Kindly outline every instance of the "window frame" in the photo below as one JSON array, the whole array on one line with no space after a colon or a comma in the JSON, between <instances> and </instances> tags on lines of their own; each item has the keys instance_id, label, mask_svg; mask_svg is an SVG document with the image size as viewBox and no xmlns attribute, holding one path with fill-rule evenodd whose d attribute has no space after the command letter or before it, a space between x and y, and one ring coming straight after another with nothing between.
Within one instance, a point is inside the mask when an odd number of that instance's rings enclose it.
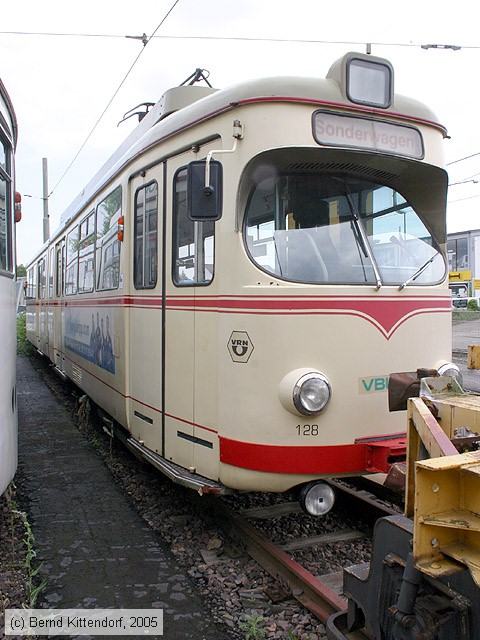
<instances>
[{"instance_id":1,"label":"window frame","mask_svg":"<svg viewBox=\"0 0 480 640\"><path fill-rule=\"evenodd\" d=\"M106 196L96 205L95 212L95 258L94 262L95 284L96 291L105 291L118 289L120 284L120 274L121 242L117 237L118 229L110 223L115 216L122 216L123 202L123 190L120 184L108 192ZM100 236L98 233L99 211L100 207L119 190L120 196L119 201L120 205L118 209L110 214L108 229ZM106 259L111 253L112 258L113 270L113 285L105 285L105 270ZM115 269L115 263L118 254L118 270ZM115 284L115 273L117 276L117 280ZM100 280L102 277L102 286L100 286ZM118 247L118 253L114 250Z\"/></svg>"},{"instance_id":2,"label":"window frame","mask_svg":"<svg viewBox=\"0 0 480 640\"><path fill-rule=\"evenodd\" d=\"M153 289L157 286L158 280L158 258L159 254L158 245L159 220L158 183L156 180L152 180L137 189L135 193L134 203L133 226L133 282L135 289L139 290L144 289ZM147 192L148 188L153 186L154 184L156 188L155 199L156 205L154 209L155 213L155 227L154 232L151 231L147 232ZM140 237L138 234L138 220L139 198L140 194L143 194L142 233ZM149 247L148 240L154 237L154 252L152 261L150 252L145 251ZM146 284L146 277L147 269L151 273L153 268L154 274L154 280L150 284ZM141 238L142 253L139 257L139 250L140 246L137 241ZM140 262L141 260L141 273L139 272Z\"/></svg>"},{"instance_id":3,"label":"window frame","mask_svg":"<svg viewBox=\"0 0 480 640\"><path fill-rule=\"evenodd\" d=\"M253 227L251 223L252 219L249 215L253 200L262 183L270 179L276 182L281 178L285 179L290 178L298 179L307 178L314 174L295 172L290 173L280 171L275 174L265 176L258 182L250 184L246 197L243 215L242 234L246 252L254 266L267 274L285 282L300 283L298 284L325 285L370 286L375 283L373 270L370 274L371 268L375 265L380 274L381 286L400 286L406 280L410 279L406 276L401 278L388 280L388 265L382 264L379 258L379 254L375 251L374 234L370 234L367 225L367 221L377 219L382 211L374 213L370 216L359 215L357 223L359 237L357 241L358 250L362 250L363 241L368 242L365 255L361 259L359 264L365 273L365 280L353 279L345 279L341 272L346 270L340 260L338 264L338 273L333 269L333 277L303 278L271 269L257 259L263 254L255 255L249 239L252 235L249 231ZM423 241L425 245L431 246L436 253L433 257L440 255L444 264L444 275L440 278L425 282L415 279L415 285L428 287L435 286L444 281L446 274L445 256L440 243L431 232L425 221L410 201L405 197L405 203L400 206L410 207L412 212L427 232L431 242L426 242L420 235L413 239ZM258 219L257 230L259 230L261 224L273 224L272 239L275 246L274 232L295 233L296 226L290 226L290 214L285 218L285 211L278 213L278 198L275 194L278 190L275 185L273 201L274 205L273 218ZM365 176L365 182L383 188L388 189L403 197L402 192L386 182L375 182L371 177ZM330 223L324 226L320 222L316 229L308 230L308 235L312 237L318 232L336 228ZM347 219L344 215L336 221L338 231L341 232L339 221L344 224ZM319 200L333 201L332 195L327 195L323 198L319 195ZM323 172L324 179L335 175L334 173ZM346 197L348 203L355 194L346 195L341 196ZM344 255L337 246L337 255L340 257ZM341 172L347 181L349 177L349 173ZM392 207L391 212L395 211L398 207ZM385 215L390 212L385 208ZM278 248L274 249L276 256ZM322 259L324 253L320 251ZM357 175L352 176L357 180ZM363 207L358 209L363 212ZM361 175L358 179L362 181ZM416 273L413 269L412 274ZM281 218L282 214L285 219ZM404 264L403 268L407 268Z\"/></svg>"},{"instance_id":4,"label":"window frame","mask_svg":"<svg viewBox=\"0 0 480 640\"><path fill-rule=\"evenodd\" d=\"M54 295L54 275L55 271L54 267L55 253L54 248L55 247L51 246L48 253L49 257L48 264L48 299L53 299Z\"/></svg>"},{"instance_id":5,"label":"window frame","mask_svg":"<svg viewBox=\"0 0 480 640\"><path fill-rule=\"evenodd\" d=\"M78 256L79 226L77 223L66 235L66 248L65 271L65 295L76 295L78 291ZM69 245L70 241L75 239L73 238L76 233L76 239L77 247L76 251L69 251ZM69 285L68 276L70 268L74 277L71 285ZM67 287L72 286L71 290Z\"/></svg>"},{"instance_id":6,"label":"window frame","mask_svg":"<svg viewBox=\"0 0 480 640\"><path fill-rule=\"evenodd\" d=\"M95 283L95 242L96 234L95 211L93 208L81 221L79 224L79 234L78 267L77 290L78 294L90 293L94 291ZM80 282L81 271L83 263L87 264L91 255L92 266L93 264L91 271L93 272L92 277L91 287L81 287ZM84 246L92 248L82 256L82 242L87 240L91 238L92 242ZM86 223L87 227L87 234L82 237L82 228ZM86 268L84 274L88 271ZM90 226L93 228L89 231Z\"/></svg>"},{"instance_id":7,"label":"window frame","mask_svg":"<svg viewBox=\"0 0 480 640\"><path fill-rule=\"evenodd\" d=\"M37 263L34 263L27 271L27 292L26 297L31 300L36 299L37 295Z\"/></svg>"},{"instance_id":8,"label":"window frame","mask_svg":"<svg viewBox=\"0 0 480 640\"><path fill-rule=\"evenodd\" d=\"M215 277L215 240L216 230L215 221L194 221L188 218L187 209L187 165L176 170L173 178L172 217L172 256L171 275L173 284L177 287L205 287L211 285ZM193 245L193 254L189 255L193 260L194 279L181 280L179 271L181 259L179 255L180 248ZM198 274L201 270L204 274L206 269L205 254L205 245L206 239L211 237L213 242L212 253L211 275L210 279L198 280ZM179 233L179 210L182 206L182 222L190 225L192 243L178 245ZM184 180L185 189L181 191L176 190L180 180ZM213 232L209 235L204 234L204 230L208 228L210 224ZM184 193L184 200L179 204L179 193Z\"/></svg>"},{"instance_id":9,"label":"window frame","mask_svg":"<svg viewBox=\"0 0 480 640\"><path fill-rule=\"evenodd\" d=\"M47 292L46 264L47 260L47 256L45 255L38 260L37 265L37 289L36 298L39 300L46 300Z\"/></svg>"},{"instance_id":10,"label":"window frame","mask_svg":"<svg viewBox=\"0 0 480 640\"><path fill-rule=\"evenodd\" d=\"M0 272L7 273L13 277L14 266L13 262L13 227L14 205L12 187L13 189L13 177L12 173L13 161L13 150L10 141L0 132L0 144L4 150L5 160L5 165L0 163L0 180L5 182L5 218L4 222L5 230L5 247L1 248L0 263Z\"/></svg>"},{"instance_id":11,"label":"window frame","mask_svg":"<svg viewBox=\"0 0 480 640\"><path fill-rule=\"evenodd\" d=\"M64 294L64 283L66 275L65 270L65 241L64 239L55 245L55 272L56 276L55 289L55 294L57 298L61 298Z\"/></svg>"}]
</instances>

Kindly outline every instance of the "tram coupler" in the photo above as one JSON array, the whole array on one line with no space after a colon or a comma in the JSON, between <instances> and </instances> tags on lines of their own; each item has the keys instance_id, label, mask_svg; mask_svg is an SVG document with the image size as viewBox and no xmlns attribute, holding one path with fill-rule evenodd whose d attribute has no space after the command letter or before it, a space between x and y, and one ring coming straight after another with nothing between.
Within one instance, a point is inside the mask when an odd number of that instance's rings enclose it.
<instances>
[{"instance_id":1,"label":"tram coupler","mask_svg":"<svg viewBox=\"0 0 480 640\"><path fill-rule=\"evenodd\" d=\"M407 409L407 402L410 397L419 397L421 380L426 377L435 377L439 375L437 369L429 369L421 368L413 372L398 372L390 374L389 379L388 392L389 412L395 412Z\"/></svg>"}]
</instances>

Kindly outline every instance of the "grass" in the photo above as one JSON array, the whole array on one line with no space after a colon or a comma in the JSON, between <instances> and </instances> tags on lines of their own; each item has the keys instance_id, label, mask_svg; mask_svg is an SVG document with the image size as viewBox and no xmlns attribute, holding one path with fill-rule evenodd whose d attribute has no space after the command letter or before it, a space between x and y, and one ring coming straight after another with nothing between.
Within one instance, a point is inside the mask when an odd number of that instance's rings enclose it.
<instances>
[{"instance_id":1,"label":"grass","mask_svg":"<svg viewBox=\"0 0 480 640\"><path fill-rule=\"evenodd\" d=\"M454 325L471 321L476 320L480 320L480 311L466 310L457 310L459 311L454 310L452 313L452 321Z\"/></svg>"},{"instance_id":2,"label":"grass","mask_svg":"<svg viewBox=\"0 0 480 640\"><path fill-rule=\"evenodd\" d=\"M36 557L36 552L34 546L35 540L32 529L25 512L17 509L16 504L12 502L12 514L21 520L25 533L21 543L25 551L25 557L24 566L27 572L27 582L26 586L27 594L27 599L26 608L34 608L39 594L48 582L44 579L37 585L35 579L42 565L35 566L33 561Z\"/></svg>"},{"instance_id":3,"label":"grass","mask_svg":"<svg viewBox=\"0 0 480 640\"><path fill-rule=\"evenodd\" d=\"M26 316L23 314L17 317L17 353L21 353L26 354L30 353L33 349L31 343L27 340L26 335Z\"/></svg>"},{"instance_id":4,"label":"grass","mask_svg":"<svg viewBox=\"0 0 480 640\"><path fill-rule=\"evenodd\" d=\"M246 622L240 624L241 629L246 632L245 640L258 640L264 638L266 634L266 630L260 625L265 619L261 616L251 615Z\"/></svg>"},{"instance_id":5,"label":"grass","mask_svg":"<svg viewBox=\"0 0 480 640\"><path fill-rule=\"evenodd\" d=\"M42 565L35 566L36 551L34 546L35 540L31 526L26 513L18 508L15 501L9 499L9 504L11 511L11 518L12 544L15 544L15 519L21 523L24 533L20 543L24 553L22 554L24 558L21 564L26 573L26 592L27 600L23 605L28 608L34 608L39 594L46 584L46 580L38 581L37 575ZM17 353L27 354L33 352L33 347L26 337L26 316L23 314L17 317L16 327L17 331Z\"/></svg>"},{"instance_id":6,"label":"grass","mask_svg":"<svg viewBox=\"0 0 480 640\"><path fill-rule=\"evenodd\" d=\"M10 552L7 551L6 528L4 530L3 544L5 553L0 570L9 576L10 585L15 584L14 590L9 593L0 595L4 615L5 603L18 607L18 602L21 597L23 608L34 608L39 594L46 584L46 579L39 582L38 575L41 565L35 566L36 553L35 548L35 540L31 526L26 513L18 508L17 503L14 498L15 488L12 482L5 494L5 504L9 517L10 522L8 523Z\"/></svg>"}]
</instances>

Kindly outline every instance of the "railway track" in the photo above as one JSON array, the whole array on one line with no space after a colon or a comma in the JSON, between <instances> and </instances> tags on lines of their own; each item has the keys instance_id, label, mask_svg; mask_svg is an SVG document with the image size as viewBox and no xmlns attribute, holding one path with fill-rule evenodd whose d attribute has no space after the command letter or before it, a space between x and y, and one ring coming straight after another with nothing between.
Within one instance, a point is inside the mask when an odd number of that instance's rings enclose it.
<instances>
[{"instance_id":1,"label":"railway track","mask_svg":"<svg viewBox=\"0 0 480 640\"><path fill-rule=\"evenodd\" d=\"M399 512L379 501L372 495L374 489L366 490L364 486L355 487L342 481L330 481L338 495L337 506L327 517L316 519L303 513L297 500L290 495L240 494L226 497L202 496L173 484L136 458L120 444L112 446L112 441L103 430L103 423L90 415L92 422L80 428L87 435L91 433L99 453L147 522L168 542L179 561L192 567L191 574L212 606L213 617L217 622L231 623L232 638L245 638L241 625L258 611L266 629L280 620L294 633L294 637L324 637L320 631L314 636L307 621L304 633L297 630L303 625L297 618L315 620L324 623L331 613L345 609L346 603L341 594L342 573L340 563L326 562L321 572L304 559L311 549L341 549L350 564L358 564L359 556L354 553L356 545L368 544L368 532L377 518ZM44 376L60 396L73 400L61 381L48 370ZM226 600L226 589L230 589L231 605L222 605ZM287 637L286 632L281 636L269 631L265 638ZM221 546L209 550L209 543L218 541ZM351 635L352 640L364 640L364 635ZM199 518L200 510L204 511L211 518ZM354 525L358 521L365 525L361 531ZM252 569L254 563L265 571L263 579L261 569ZM72 409L78 415L78 406L73 402ZM279 611L291 611L283 618ZM295 614L295 601L301 605ZM229 553L237 550L238 559ZM229 548L228 537L234 542Z\"/></svg>"},{"instance_id":2,"label":"railway track","mask_svg":"<svg viewBox=\"0 0 480 640\"><path fill-rule=\"evenodd\" d=\"M261 521L278 518L302 512L298 502L282 502L264 506L244 508L238 511L227 505L225 501L206 496L200 500L209 513L213 513L223 529L234 542L260 564L277 582L279 586L278 599L292 596L322 622L326 622L331 614L346 609L346 600L342 595L343 571L318 576L292 557L293 552L311 547L358 541L368 536L365 532L357 529L348 528L326 533L296 538L283 543L273 543L252 521ZM347 511L357 517L361 514L362 522L372 527L377 518L389 515L398 514L399 510L378 500L369 492L332 479L330 483L337 493L337 499ZM361 640L366 637L360 632L351 635L352 640Z\"/></svg>"},{"instance_id":3,"label":"railway track","mask_svg":"<svg viewBox=\"0 0 480 640\"><path fill-rule=\"evenodd\" d=\"M245 630L252 621L260 621L262 636L269 640L290 638L326 640L324 624L332 613L346 611L347 603L342 594L344 566L356 565L359 570L353 577L360 580L368 571L371 547L369 533L378 518L399 514L404 510L390 503L392 495L386 495L380 486L362 478L351 478L346 481L329 481L337 493L337 506L324 517L314 518L303 513L293 494L235 494L224 497L202 496L172 483L136 458L123 446L116 446L103 429L102 423L89 413L84 423L73 397L52 373L44 374L55 394L69 405L79 421L80 430L94 441L98 452L145 520L168 544L181 565L186 566L201 596L207 601L212 620L227 626L231 640L245 640ZM335 628L350 640L366 640L363 632L347 633L342 628L345 615L336 616ZM329 549L322 561L310 563L311 550ZM382 522L380 538L391 544L390 534L384 535L384 524L397 520L393 518ZM401 522L395 525L404 537L409 531ZM352 573L347 578L349 596L352 598ZM404 538L398 535L397 546L404 543ZM398 555L399 566L404 566L403 556ZM385 593L373 585L374 593ZM378 555L374 577L378 574ZM200 506L208 517L200 515ZM391 611L388 604L382 612ZM332 622L327 628L331 635Z\"/></svg>"}]
</instances>

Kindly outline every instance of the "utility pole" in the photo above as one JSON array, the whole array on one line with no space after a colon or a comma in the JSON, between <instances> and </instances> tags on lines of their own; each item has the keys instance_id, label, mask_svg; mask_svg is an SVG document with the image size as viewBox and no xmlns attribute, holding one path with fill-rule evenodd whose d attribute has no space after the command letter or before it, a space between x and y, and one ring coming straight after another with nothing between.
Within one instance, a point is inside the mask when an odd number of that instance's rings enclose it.
<instances>
[{"instance_id":1,"label":"utility pole","mask_svg":"<svg viewBox=\"0 0 480 640\"><path fill-rule=\"evenodd\" d=\"M47 158L42 158L43 176L43 241L45 242L49 239L50 235L49 221L48 204L48 175Z\"/></svg>"}]
</instances>

